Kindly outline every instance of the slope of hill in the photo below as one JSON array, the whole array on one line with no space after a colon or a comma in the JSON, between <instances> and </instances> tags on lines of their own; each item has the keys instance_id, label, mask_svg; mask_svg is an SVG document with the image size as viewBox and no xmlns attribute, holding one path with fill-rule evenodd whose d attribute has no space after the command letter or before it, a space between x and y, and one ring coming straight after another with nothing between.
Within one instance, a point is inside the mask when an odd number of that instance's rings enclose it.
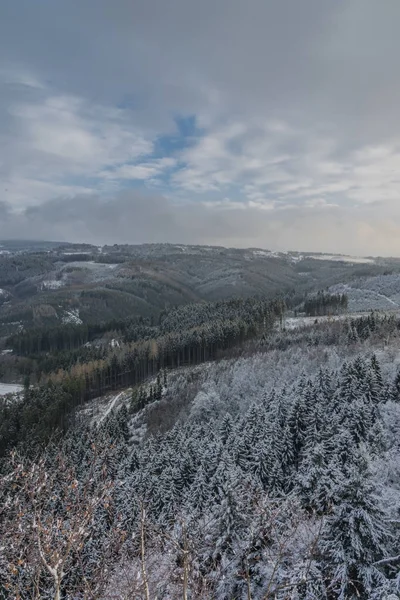
<instances>
[{"instance_id":1,"label":"slope of hill","mask_svg":"<svg viewBox=\"0 0 400 600\"><path fill-rule=\"evenodd\" d=\"M371 316L360 319L320 323L299 331L280 332L243 349L242 357L173 371L144 385L139 395L157 389L145 407L137 411L138 391L115 394L97 411L80 410L67 433L53 437L44 449L32 440L0 465L0 499L7 507L0 524L0 536L3 543L0 558L0 581L10 598L38 588L40 597L84 597L88 588L92 598L192 598L196 600L304 600L329 599L391 600L400 596L400 578L398 549L400 498L399 448L400 416L400 332L398 319ZM51 387L41 390L43 404L51 405ZM59 551L60 562L54 561L54 547Z\"/></svg>"},{"instance_id":2,"label":"slope of hill","mask_svg":"<svg viewBox=\"0 0 400 600\"><path fill-rule=\"evenodd\" d=\"M340 283L347 284L356 278L382 275L388 271L400 273L400 262L394 259L365 259L328 255L315 255L293 252L280 253L257 249L231 249L216 247L157 244L134 246L118 245L101 247L47 243L1 242L5 253L0 256L0 335L6 335L21 327L29 327L66 322L72 310L84 324L134 316L156 316L166 307L204 300L216 300L237 297L290 295L301 299L305 293Z\"/></svg>"}]
</instances>

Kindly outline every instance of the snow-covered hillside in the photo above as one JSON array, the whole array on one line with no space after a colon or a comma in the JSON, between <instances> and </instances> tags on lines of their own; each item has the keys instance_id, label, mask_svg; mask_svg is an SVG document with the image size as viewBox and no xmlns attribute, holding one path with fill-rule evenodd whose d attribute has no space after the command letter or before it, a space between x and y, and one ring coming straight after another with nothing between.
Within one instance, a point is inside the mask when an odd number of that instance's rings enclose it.
<instances>
[{"instance_id":1,"label":"snow-covered hillside","mask_svg":"<svg viewBox=\"0 0 400 600\"><path fill-rule=\"evenodd\" d=\"M349 312L365 311L372 310L391 310L400 309L400 274L389 274L363 278L358 278L349 283L333 285L329 288L332 293L345 293L348 297L348 306Z\"/></svg>"}]
</instances>

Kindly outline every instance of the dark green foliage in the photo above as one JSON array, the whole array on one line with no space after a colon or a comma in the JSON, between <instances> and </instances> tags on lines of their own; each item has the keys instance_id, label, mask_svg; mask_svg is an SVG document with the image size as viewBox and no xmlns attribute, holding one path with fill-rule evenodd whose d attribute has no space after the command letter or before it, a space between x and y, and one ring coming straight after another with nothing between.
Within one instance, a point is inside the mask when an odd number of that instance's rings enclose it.
<instances>
[{"instance_id":1,"label":"dark green foliage","mask_svg":"<svg viewBox=\"0 0 400 600\"><path fill-rule=\"evenodd\" d=\"M156 376L156 382L146 394L143 389L132 399L130 410L140 410L148 403L161 399L163 387L167 383L166 369L215 359L221 353L261 332L266 335L271 332L276 316L281 314L282 306L280 302L269 302L251 299L245 300L190 305L192 316L185 319L182 315L191 314L189 310L174 309L164 320L168 320L168 326L152 327L153 339L147 337L150 327L142 319L126 321L114 321L96 326L84 325L69 325L62 327L25 331L9 339L9 344L22 354L31 354L37 381L47 380L52 387L55 399L50 407L45 399L42 403L41 390L48 391L48 384L27 394L27 405L33 406L33 423L36 438L46 440L54 429L68 427L76 407L109 391L131 386L136 386L152 376ZM4 427L0 453L12 444L24 440L30 417L20 413L20 407L17 403L14 407L4 406ZM113 350L104 346L73 349L110 330L119 333L122 338L127 331L131 337L134 331L139 340L134 344L127 344ZM41 409L44 414L40 426L36 427L36 416ZM28 423L21 428L14 424L20 418Z\"/></svg>"},{"instance_id":2,"label":"dark green foliage","mask_svg":"<svg viewBox=\"0 0 400 600\"><path fill-rule=\"evenodd\" d=\"M339 314L346 311L348 306L348 298L346 294L331 294L322 292L318 292L317 295L306 299L304 303L304 311L307 316L319 316L333 314Z\"/></svg>"},{"instance_id":3,"label":"dark green foliage","mask_svg":"<svg viewBox=\"0 0 400 600\"><path fill-rule=\"evenodd\" d=\"M30 277L34 277L43 274L51 269L54 259L43 253L28 253L30 254L14 255L0 255L0 287L4 287L13 286L21 282Z\"/></svg>"}]
</instances>

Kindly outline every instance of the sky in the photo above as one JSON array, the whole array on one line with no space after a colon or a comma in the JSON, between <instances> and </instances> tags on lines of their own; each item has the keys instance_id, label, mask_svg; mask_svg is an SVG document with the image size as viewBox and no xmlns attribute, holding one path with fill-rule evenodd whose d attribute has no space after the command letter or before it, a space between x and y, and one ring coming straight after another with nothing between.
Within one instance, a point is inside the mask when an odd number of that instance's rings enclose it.
<instances>
[{"instance_id":1,"label":"sky","mask_svg":"<svg viewBox=\"0 0 400 600\"><path fill-rule=\"evenodd\" d=\"M388 256L400 256L400 15L399 0L167 0L2 0L0 7L0 237L114 243L170 242Z\"/></svg>"}]
</instances>

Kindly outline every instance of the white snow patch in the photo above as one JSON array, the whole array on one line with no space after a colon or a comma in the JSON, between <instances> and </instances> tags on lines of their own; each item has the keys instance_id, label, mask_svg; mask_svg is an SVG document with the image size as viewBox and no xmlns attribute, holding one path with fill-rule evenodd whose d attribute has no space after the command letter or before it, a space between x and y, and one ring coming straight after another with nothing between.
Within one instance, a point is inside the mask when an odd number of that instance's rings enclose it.
<instances>
[{"instance_id":1,"label":"white snow patch","mask_svg":"<svg viewBox=\"0 0 400 600\"><path fill-rule=\"evenodd\" d=\"M132 392L132 388L128 388L115 395L113 394L106 394L108 395L98 397L85 404L85 407L80 412L80 414L89 420L92 425L99 424L105 420L106 418L114 408L118 408L124 404L129 403Z\"/></svg>"},{"instance_id":2,"label":"white snow patch","mask_svg":"<svg viewBox=\"0 0 400 600\"><path fill-rule=\"evenodd\" d=\"M354 313L350 314L346 313L346 314L326 316L319 316L289 317L284 319L283 323L283 327L287 330L292 330L300 328L314 325L316 323L326 322L326 321L330 322L340 320L344 320L352 318L358 318L366 315L363 313Z\"/></svg>"},{"instance_id":3,"label":"white snow patch","mask_svg":"<svg viewBox=\"0 0 400 600\"><path fill-rule=\"evenodd\" d=\"M253 255L256 256L261 257L278 258L287 257L291 260L295 262L303 257L301 256L294 256L290 255L288 251L284 251L264 250L260 250L256 249L258 250L252 250Z\"/></svg>"},{"instance_id":4,"label":"white snow patch","mask_svg":"<svg viewBox=\"0 0 400 600\"><path fill-rule=\"evenodd\" d=\"M122 393L117 394L112 400L99 420L99 424L100 423L105 420L115 406L118 401L121 397L125 395L125 392L120 392Z\"/></svg>"},{"instance_id":5,"label":"white snow patch","mask_svg":"<svg viewBox=\"0 0 400 600\"><path fill-rule=\"evenodd\" d=\"M0 383L0 396L4 396L8 394L13 394L21 392L23 390L23 386L16 384L10 384Z\"/></svg>"},{"instance_id":6,"label":"white snow patch","mask_svg":"<svg viewBox=\"0 0 400 600\"><path fill-rule=\"evenodd\" d=\"M42 289L49 290L59 289L65 285L63 281L61 280L49 280L47 281L43 281L42 284Z\"/></svg>"},{"instance_id":7,"label":"white snow patch","mask_svg":"<svg viewBox=\"0 0 400 600\"><path fill-rule=\"evenodd\" d=\"M290 258L291 261L295 263L300 261L303 260L304 256L302 255L291 255Z\"/></svg>"},{"instance_id":8,"label":"white snow patch","mask_svg":"<svg viewBox=\"0 0 400 600\"><path fill-rule=\"evenodd\" d=\"M371 258L353 256L343 255L334 255L324 254L322 255L309 255L307 258L318 260L327 260L331 261L352 263L361 264L371 264L375 263L375 260Z\"/></svg>"},{"instance_id":9,"label":"white snow patch","mask_svg":"<svg viewBox=\"0 0 400 600\"><path fill-rule=\"evenodd\" d=\"M66 310L64 315L62 318L62 323L65 324L76 324L78 325L83 323L84 322L80 319L79 312L79 308L74 308L76 309Z\"/></svg>"}]
</instances>

